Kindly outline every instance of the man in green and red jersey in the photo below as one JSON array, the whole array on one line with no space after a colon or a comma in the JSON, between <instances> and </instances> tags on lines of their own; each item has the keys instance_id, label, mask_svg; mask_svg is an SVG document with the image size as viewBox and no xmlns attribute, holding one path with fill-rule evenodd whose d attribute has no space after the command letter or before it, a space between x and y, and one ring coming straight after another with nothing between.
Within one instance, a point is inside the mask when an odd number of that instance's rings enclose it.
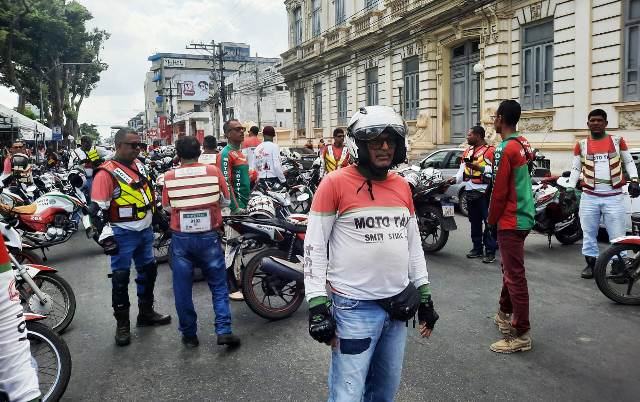
<instances>
[{"instance_id":1,"label":"man in green and red jersey","mask_svg":"<svg viewBox=\"0 0 640 402\"><path fill-rule=\"evenodd\" d=\"M529 314L529 298L524 263L524 241L534 224L535 211L529 167L529 162L533 160L533 150L527 140L517 132L516 128L521 112L520 104L513 100L505 100L499 105L494 121L494 129L503 139L495 151L493 173L493 185L487 221L489 225L497 226L497 237L502 261L503 285L499 302L500 308L494 320L505 338L489 346L492 351L500 353L510 353L531 350Z\"/></svg>"},{"instance_id":2,"label":"man in green and red jersey","mask_svg":"<svg viewBox=\"0 0 640 402\"><path fill-rule=\"evenodd\" d=\"M246 208L250 193L249 167L246 156L242 152L240 148L244 138L245 127L236 119L231 119L223 125L224 132L228 140L228 144L222 150L217 161L218 168L222 171L229 188L231 200L230 209L233 214L243 213Z\"/></svg>"}]
</instances>

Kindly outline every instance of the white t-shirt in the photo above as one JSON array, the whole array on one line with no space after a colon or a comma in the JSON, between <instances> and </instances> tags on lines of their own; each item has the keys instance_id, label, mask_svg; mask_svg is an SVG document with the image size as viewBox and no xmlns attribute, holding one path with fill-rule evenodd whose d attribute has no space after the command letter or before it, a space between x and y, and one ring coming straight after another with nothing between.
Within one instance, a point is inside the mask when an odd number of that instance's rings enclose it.
<instances>
[{"instance_id":1,"label":"white t-shirt","mask_svg":"<svg viewBox=\"0 0 640 402\"><path fill-rule=\"evenodd\" d=\"M217 154L208 154L202 153L198 159L198 163L207 164L211 164L215 165L216 163L217 158Z\"/></svg>"},{"instance_id":2,"label":"white t-shirt","mask_svg":"<svg viewBox=\"0 0 640 402\"><path fill-rule=\"evenodd\" d=\"M258 172L258 176L260 179L269 178L278 178L281 182L285 182L286 180L282 169L280 157L280 150L278 145L272 142L265 141L257 146L254 152L254 161L253 159L254 166L249 166Z\"/></svg>"}]
</instances>

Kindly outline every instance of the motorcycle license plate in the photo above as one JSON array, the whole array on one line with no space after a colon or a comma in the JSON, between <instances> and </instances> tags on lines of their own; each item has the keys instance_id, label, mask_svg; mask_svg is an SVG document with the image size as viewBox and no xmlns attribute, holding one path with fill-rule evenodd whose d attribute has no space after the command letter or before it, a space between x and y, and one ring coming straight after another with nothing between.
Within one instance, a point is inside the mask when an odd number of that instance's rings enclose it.
<instances>
[{"instance_id":1,"label":"motorcycle license plate","mask_svg":"<svg viewBox=\"0 0 640 402\"><path fill-rule=\"evenodd\" d=\"M91 223L90 216L86 215L85 214L82 218L82 223L84 228L87 229L91 227Z\"/></svg>"},{"instance_id":2,"label":"motorcycle license plate","mask_svg":"<svg viewBox=\"0 0 640 402\"><path fill-rule=\"evenodd\" d=\"M443 217L453 217L454 215L454 205L449 203L442 203L442 209Z\"/></svg>"}]
</instances>

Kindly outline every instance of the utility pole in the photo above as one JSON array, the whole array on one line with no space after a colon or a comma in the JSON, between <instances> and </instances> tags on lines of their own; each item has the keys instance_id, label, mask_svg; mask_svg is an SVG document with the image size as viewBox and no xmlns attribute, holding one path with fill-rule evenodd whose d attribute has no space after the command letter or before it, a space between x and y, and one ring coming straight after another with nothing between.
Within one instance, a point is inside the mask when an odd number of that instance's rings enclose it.
<instances>
[{"instance_id":1,"label":"utility pole","mask_svg":"<svg viewBox=\"0 0 640 402\"><path fill-rule=\"evenodd\" d=\"M257 93L256 94L257 116L257 119L258 127L261 127L261 111L260 104L261 100L262 88L259 83L259 76L258 55L256 51L255 66L255 71L256 89Z\"/></svg>"},{"instance_id":2,"label":"utility pole","mask_svg":"<svg viewBox=\"0 0 640 402\"><path fill-rule=\"evenodd\" d=\"M212 66L211 75L214 79L216 75L216 60L218 63L218 70L219 82L218 92L219 96L214 96L211 101L214 131L220 139L219 118L219 114L217 108L218 100L221 106L222 111L223 121L227 121L226 106L226 91L224 79L224 62L223 58L224 54L221 44L217 44L212 40L210 44L201 43L191 43L185 48L192 50L203 50L209 52L211 57L210 61ZM216 85L218 82L216 78Z\"/></svg>"},{"instance_id":3,"label":"utility pole","mask_svg":"<svg viewBox=\"0 0 640 402\"><path fill-rule=\"evenodd\" d=\"M173 98L178 96L173 94L173 82L170 78L165 81L169 81L169 96L168 94L170 111L169 113L169 117L172 129L172 136L171 141L173 141L175 135L174 118L175 117L173 105ZM164 97L167 94L164 94L164 90L166 90L166 88L164 88L163 93ZM176 90L177 92L177 88L176 86Z\"/></svg>"}]
</instances>

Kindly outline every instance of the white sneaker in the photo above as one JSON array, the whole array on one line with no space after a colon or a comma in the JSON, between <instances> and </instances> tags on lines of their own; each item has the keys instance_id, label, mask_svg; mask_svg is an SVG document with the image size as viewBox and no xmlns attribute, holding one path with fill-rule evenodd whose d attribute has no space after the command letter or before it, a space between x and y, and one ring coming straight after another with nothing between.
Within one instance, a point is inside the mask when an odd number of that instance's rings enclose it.
<instances>
[{"instance_id":1,"label":"white sneaker","mask_svg":"<svg viewBox=\"0 0 640 402\"><path fill-rule=\"evenodd\" d=\"M229 299L233 301L243 301L244 299L243 293L240 291L236 291L236 292L229 294Z\"/></svg>"}]
</instances>

